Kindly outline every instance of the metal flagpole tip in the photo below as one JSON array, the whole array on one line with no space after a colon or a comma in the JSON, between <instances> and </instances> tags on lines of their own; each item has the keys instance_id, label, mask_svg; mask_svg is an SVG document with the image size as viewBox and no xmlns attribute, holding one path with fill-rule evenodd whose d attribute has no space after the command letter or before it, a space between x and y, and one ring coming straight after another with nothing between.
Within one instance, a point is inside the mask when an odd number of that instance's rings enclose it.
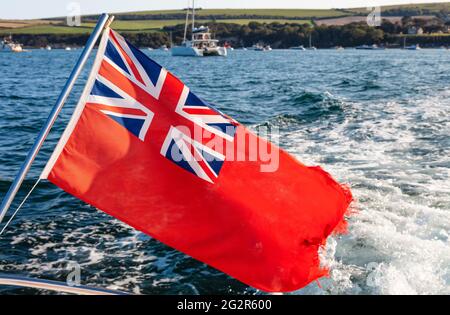
<instances>
[{"instance_id":1,"label":"metal flagpole tip","mask_svg":"<svg viewBox=\"0 0 450 315\"><path fill-rule=\"evenodd\" d=\"M112 16L109 16L108 20L105 25L105 29L109 27L110 27L110 26L114 20L115 16L114 18L114 15L110 15ZM109 15L107 14L106 14L107 16Z\"/></svg>"}]
</instances>

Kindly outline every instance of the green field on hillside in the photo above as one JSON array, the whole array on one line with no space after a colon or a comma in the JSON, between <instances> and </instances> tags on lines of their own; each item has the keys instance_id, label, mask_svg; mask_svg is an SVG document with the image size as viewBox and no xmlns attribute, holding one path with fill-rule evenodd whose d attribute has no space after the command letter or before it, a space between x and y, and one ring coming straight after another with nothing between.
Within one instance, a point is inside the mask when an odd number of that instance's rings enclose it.
<instances>
[{"instance_id":1,"label":"green field on hillside","mask_svg":"<svg viewBox=\"0 0 450 315\"><path fill-rule=\"evenodd\" d=\"M441 11L442 10L449 10L450 12L450 3L448 2L446 3L433 3L421 4L399 5L383 6L381 9L381 14L385 11L401 9L416 9L427 10L431 12L429 13L437 13ZM353 9L346 9L347 12L357 14L367 14L368 11L367 8L355 8Z\"/></svg>"},{"instance_id":2,"label":"green field on hillside","mask_svg":"<svg viewBox=\"0 0 450 315\"><path fill-rule=\"evenodd\" d=\"M134 31L143 30L157 30L161 29L166 26L172 26L185 23L185 20L137 20L129 21L117 20L112 23L112 28L119 30L130 30ZM270 23L274 22L283 23L297 23L301 24L306 23L311 23L311 20L295 20L273 19L264 19L260 20L250 19L219 19L214 22L221 23L233 23L242 25L246 25L252 21L256 21L262 23ZM203 23L212 22L212 20L197 20L195 24L200 25ZM83 26L93 27L95 23L85 23Z\"/></svg>"},{"instance_id":3,"label":"green field on hillside","mask_svg":"<svg viewBox=\"0 0 450 315\"><path fill-rule=\"evenodd\" d=\"M8 29L0 29L0 34L34 34L38 35L39 34L75 34L90 33L92 29L89 27L72 27L60 25L39 25L33 26L20 28Z\"/></svg>"},{"instance_id":4,"label":"green field on hillside","mask_svg":"<svg viewBox=\"0 0 450 315\"><path fill-rule=\"evenodd\" d=\"M228 15L232 16L241 15L249 15L272 16L277 16L291 18L300 18L298 19L314 17L333 17L346 15L349 13L344 13L340 10L333 9L329 10L324 10L316 9L312 10L306 9L204 9L196 11L196 15L200 17L202 16L215 15ZM160 11L147 11L124 13L116 13L123 15L159 15L182 14L186 14L186 11L180 10L164 10Z\"/></svg>"},{"instance_id":5,"label":"green field on hillside","mask_svg":"<svg viewBox=\"0 0 450 315\"><path fill-rule=\"evenodd\" d=\"M75 34L88 33L95 26L95 22L87 22L78 27L72 27L61 25L40 25L9 29L0 29L0 34L65 34ZM159 31L166 26L172 26L180 24L184 24L185 20L133 20L129 21L117 20L112 23L112 28L118 31L139 32L152 32ZM223 23L233 23L243 25L245 25L252 21L257 21L261 23L270 23L274 22L283 23L299 23L297 24L311 23L311 20L298 20L270 19L266 20L238 19L228 19L226 20L217 20L214 22ZM199 20L196 25L201 25L202 23L213 22L209 20Z\"/></svg>"}]
</instances>

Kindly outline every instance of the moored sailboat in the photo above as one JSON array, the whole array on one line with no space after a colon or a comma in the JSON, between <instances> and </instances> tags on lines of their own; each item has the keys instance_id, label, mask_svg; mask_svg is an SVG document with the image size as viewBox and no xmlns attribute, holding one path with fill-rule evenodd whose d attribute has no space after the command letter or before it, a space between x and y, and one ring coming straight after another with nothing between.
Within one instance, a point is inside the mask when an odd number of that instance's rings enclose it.
<instances>
[{"instance_id":1,"label":"moored sailboat","mask_svg":"<svg viewBox=\"0 0 450 315\"><path fill-rule=\"evenodd\" d=\"M312 50L314 51L318 49L314 46L312 46L312 35L310 32L309 37L309 45L308 50Z\"/></svg>"},{"instance_id":2,"label":"moored sailboat","mask_svg":"<svg viewBox=\"0 0 450 315\"><path fill-rule=\"evenodd\" d=\"M197 28L195 26L195 4L194 0L193 0L192 7L192 36L191 40L187 40L187 32L189 17L189 8L187 9L185 26L183 42L180 46L175 46L171 48L172 56L227 56L227 48L218 46L218 40L212 38L211 34L207 26L201 26Z\"/></svg>"}]
</instances>

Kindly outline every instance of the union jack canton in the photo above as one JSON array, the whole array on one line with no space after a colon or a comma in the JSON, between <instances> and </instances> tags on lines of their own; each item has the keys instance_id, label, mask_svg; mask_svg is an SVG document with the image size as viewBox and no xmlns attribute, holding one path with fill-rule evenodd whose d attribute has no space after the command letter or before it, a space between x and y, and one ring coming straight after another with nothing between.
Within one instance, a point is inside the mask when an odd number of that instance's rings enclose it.
<instances>
[{"instance_id":1,"label":"union jack canton","mask_svg":"<svg viewBox=\"0 0 450 315\"><path fill-rule=\"evenodd\" d=\"M137 48L132 45L116 32L109 30L110 34L99 70L87 101L86 106L101 112L122 126L141 141L156 146L162 155L180 167L206 181L214 183L217 178L225 160L225 148L227 142L233 142L237 123L216 110L189 90L183 83ZM209 134L208 139L194 137L195 131L204 134ZM224 143L224 146L209 145L218 141Z\"/></svg>"}]
</instances>

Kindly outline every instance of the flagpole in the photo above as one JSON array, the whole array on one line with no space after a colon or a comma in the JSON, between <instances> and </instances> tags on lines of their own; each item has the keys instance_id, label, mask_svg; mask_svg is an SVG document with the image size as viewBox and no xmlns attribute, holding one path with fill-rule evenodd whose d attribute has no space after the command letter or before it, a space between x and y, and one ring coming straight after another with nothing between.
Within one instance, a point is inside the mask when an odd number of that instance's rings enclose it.
<instances>
[{"instance_id":1,"label":"flagpole","mask_svg":"<svg viewBox=\"0 0 450 315\"><path fill-rule=\"evenodd\" d=\"M5 216L20 187L28 172L34 160L42 146L59 114L67 99L89 56L104 28L109 25L113 18L110 19L108 14L102 14L99 19L96 26L93 31L88 40L83 51L71 73L52 110L45 124L42 128L20 169L9 189L0 207L0 224Z\"/></svg>"}]
</instances>

